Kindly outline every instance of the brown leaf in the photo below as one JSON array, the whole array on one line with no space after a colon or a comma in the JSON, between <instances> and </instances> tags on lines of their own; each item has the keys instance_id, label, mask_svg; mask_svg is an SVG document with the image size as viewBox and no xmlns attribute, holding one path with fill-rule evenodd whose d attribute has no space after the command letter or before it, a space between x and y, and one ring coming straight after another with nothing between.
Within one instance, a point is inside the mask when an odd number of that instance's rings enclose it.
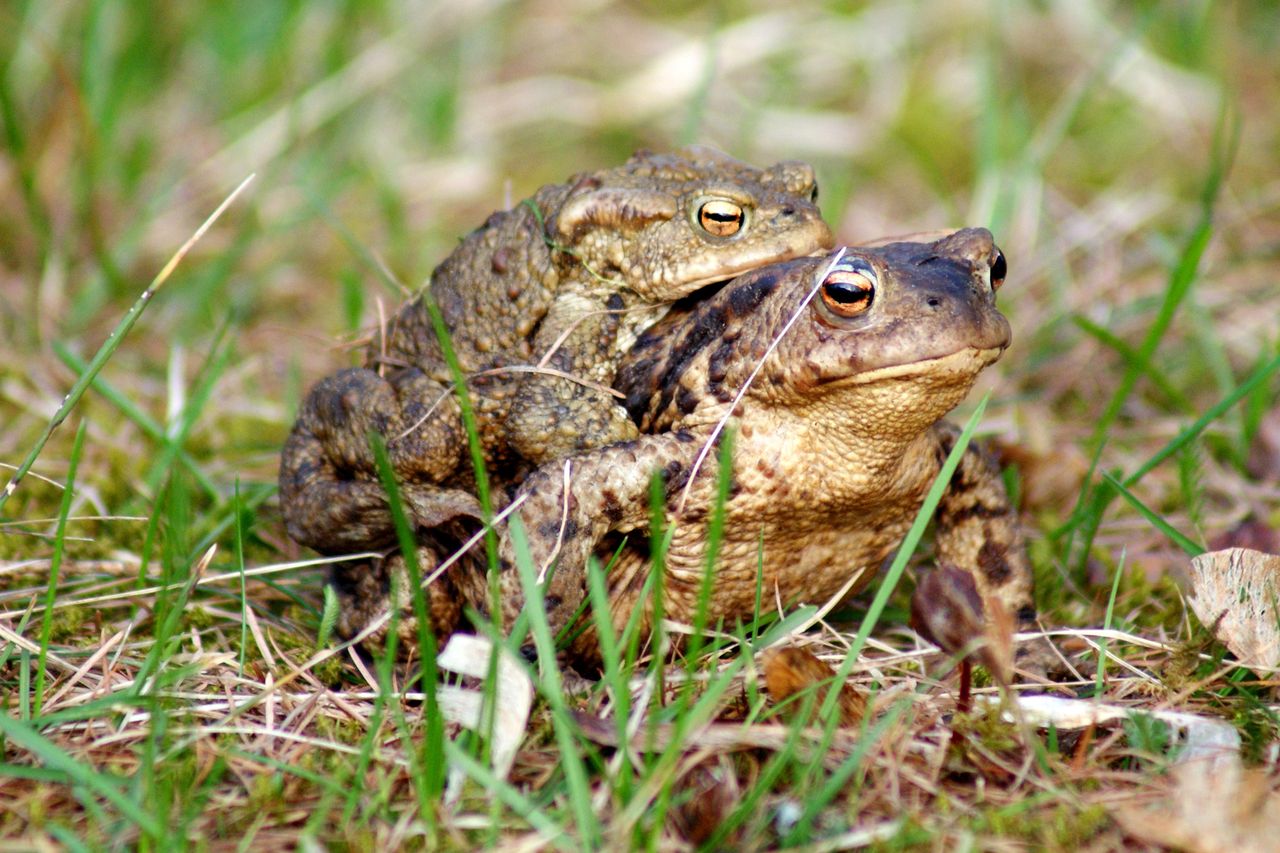
<instances>
[{"instance_id":1,"label":"brown leaf","mask_svg":"<svg viewBox=\"0 0 1280 853\"><path fill-rule=\"evenodd\" d=\"M1269 553L1280 553L1280 531L1250 516L1230 529L1216 535L1209 540L1210 550L1223 550L1231 548L1242 548Z\"/></svg>"},{"instance_id":2,"label":"brown leaf","mask_svg":"<svg viewBox=\"0 0 1280 853\"><path fill-rule=\"evenodd\" d=\"M1268 673L1280 664L1280 631L1277 620L1277 610L1280 605L1280 556L1241 548L1204 553L1191 560L1193 592L1189 602L1197 616L1237 658L1241 664L1261 673Z\"/></svg>"},{"instance_id":3,"label":"brown leaf","mask_svg":"<svg viewBox=\"0 0 1280 853\"><path fill-rule=\"evenodd\" d=\"M1199 853L1260 853L1275 850L1280 833L1280 794L1273 790L1266 774L1258 770L1245 770L1237 760L1229 762L1196 761L1176 766L1170 773L1170 788L1157 807L1151 808L1125 806L1114 809L1115 817L1126 832L1148 842Z\"/></svg>"},{"instance_id":4,"label":"brown leaf","mask_svg":"<svg viewBox=\"0 0 1280 853\"><path fill-rule=\"evenodd\" d=\"M1052 441L1050 437L1043 437L1033 443L1044 446L1040 449L1004 441L995 440L989 444L1001 467L1012 465L1018 470L1021 484L1021 508L1028 511L1044 509L1061 509L1072 506L1089 467L1088 459L1075 443L1064 441Z\"/></svg>"},{"instance_id":5,"label":"brown leaf","mask_svg":"<svg viewBox=\"0 0 1280 853\"><path fill-rule=\"evenodd\" d=\"M790 697L819 684L816 707L824 701L828 687L835 674L834 670L808 650L792 646L767 649L761 656L761 661L766 688L775 702L780 703ZM865 700L848 682L841 686L839 697L842 726L854 726L860 722L865 712Z\"/></svg>"},{"instance_id":6,"label":"brown leaf","mask_svg":"<svg viewBox=\"0 0 1280 853\"><path fill-rule=\"evenodd\" d=\"M724 754L702 761L681 777L675 786L674 799L677 804L670 817L673 826L695 849L707 842L737 804L740 794L737 775L732 764ZM726 848L732 848L736 832L721 842Z\"/></svg>"},{"instance_id":7,"label":"brown leaf","mask_svg":"<svg viewBox=\"0 0 1280 853\"><path fill-rule=\"evenodd\" d=\"M983 664L999 682L1007 684L1012 675L1013 643L1013 618L1000 602L993 598L984 602L978 591L972 574L953 565L944 564L922 574L911 599L911 626L924 638L951 655L962 654L973 662Z\"/></svg>"},{"instance_id":8,"label":"brown leaf","mask_svg":"<svg viewBox=\"0 0 1280 853\"><path fill-rule=\"evenodd\" d=\"M1275 482L1280 479L1280 406L1274 406L1262 419L1252 442L1246 462L1246 470L1252 477L1261 482Z\"/></svg>"}]
</instances>

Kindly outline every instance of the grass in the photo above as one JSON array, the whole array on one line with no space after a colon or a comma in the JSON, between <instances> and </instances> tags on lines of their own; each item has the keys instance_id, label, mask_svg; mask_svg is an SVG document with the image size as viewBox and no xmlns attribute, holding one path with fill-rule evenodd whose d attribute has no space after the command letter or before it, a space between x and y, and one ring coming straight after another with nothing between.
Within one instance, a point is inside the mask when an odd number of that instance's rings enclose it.
<instances>
[{"instance_id":1,"label":"grass","mask_svg":"<svg viewBox=\"0 0 1280 853\"><path fill-rule=\"evenodd\" d=\"M0 465L30 472L0 507L0 844L159 848L390 847L836 849L841 846L1126 849L1160 842L1127 834L1122 810L1169 794L1177 743L1155 718L1136 713L1125 726L1041 731L977 713L951 730L954 680L905 630L906 592L892 587L821 616L812 608L721 627L665 663L635 628L605 637L605 677L589 684L552 666L552 639L532 608L537 704L508 779L490 770L489 738L441 727L432 685L455 686L422 641L423 683L389 660L359 661L326 635L322 570L284 536L273 494L278 451L308 384L359 357L350 346L491 211L579 170L619 162L635 148L708 141L752 162L805 158L819 170L824 215L845 241L951 225L989 224L1012 263L1002 300L1016 343L972 397L988 396L979 435L1004 447L1024 507L1045 625L1078 630L1063 641L1081 677L1057 689L1144 711L1175 709L1229 721L1248 759L1274 778L1275 682L1236 667L1182 603L1188 554L1280 529L1276 435L1280 122L1280 14L1267 3L989 3L794 5L784 12L751 2L691 10L660 4L281 4L23 3L0 8ZM869 711L856 729L837 726L835 693L816 683L784 703L771 699L752 651L791 637L867 695ZM466 780L454 805L441 804L445 762ZM251 173L257 176L195 243L188 240Z\"/></svg>"}]
</instances>

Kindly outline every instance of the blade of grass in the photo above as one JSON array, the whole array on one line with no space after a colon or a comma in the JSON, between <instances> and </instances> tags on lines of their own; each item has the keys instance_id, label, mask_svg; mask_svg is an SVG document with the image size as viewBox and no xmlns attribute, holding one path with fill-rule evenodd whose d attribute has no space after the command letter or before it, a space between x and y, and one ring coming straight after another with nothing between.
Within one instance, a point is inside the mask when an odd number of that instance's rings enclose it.
<instances>
[{"instance_id":1,"label":"blade of grass","mask_svg":"<svg viewBox=\"0 0 1280 853\"><path fill-rule=\"evenodd\" d=\"M1115 604L1121 579L1123 575L1126 553L1122 550L1119 562L1116 568L1104 618L1104 629L1111 630ZM1097 672L1095 684L1095 697L1100 698L1104 695L1106 663L1108 659L1106 651L1107 638L1103 636L1098 639L1098 657Z\"/></svg>"},{"instance_id":2,"label":"blade of grass","mask_svg":"<svg viewBox=\"0 0 1280 853\"><path fill-rule=\"evenodd\" d=\"M1106 481L1155 527L1175 544L1191 557L1197 556L1204 553L1205 549L1172 527L1164 518L1141 502L1136 496L1110 474L1104 472L1103 476Z\"/></svg>"},{"instance_id":3,"label":"blade of grass","mask_svg":"<svg viewBox=\"0 0 1280 853\"><path fill-rule=\"evenodd\" d=\"M98 795L116 807L119 812L144 832L158 841L163 837L162 826L154 816L143 811L139 804L125 795L121 789L125 781L109 773L96 771L90 766L77 760L26 724L0 713L0 731L10 743L28 751L41 761L49 769L64 774L74 782L71 789L77 799L84 800L81 789Z\"/></svg>"},{"instance_id":4,"label":"blade of grass","mask_svg":"<svg viewBox=\"0 0 1280 853\"><path fill-rule=\"evenodd\" d=\"M243 676L248 644L249 627L247 585L247 580L245 575L244 542L242 518L240 512L240 481L238 477L234 480L233 501L233 514L236 520L235 527L235 562L239 577L240 607L240 642L237 675Z\"/></svg>"},{"instance_id":5,"label":"blade of grass","mask_svg":"<svg viewBox=\"0 0 1280 853\"><path fill-rule=\"evenodd\" d=\"M75 382L33 447L0 494L0 509L17 489L54 432L63 422L91 384L98 373L114 353L152 299L171 276L178 265L190 250L255 177L252 173L226 198L169 260L138 298L95 355L88 367Z\"/></svg>"},{"instance_id":6,"label":"blade of grass","mask_svg":"<svg viewBox=\"0 0 1280 853\"><path fill-rule=\"evenodd\" d=\"M1217 123L1208 174L1202 188L1198 218L1183 240L1177 261L1171 271L1159 310L1136 352L1136 359L1126 362L1124 374L1095 428L1090 442L1094 449L1085 483L1091 483L1097 471L1108 432L1143 372L1142 365L1149 363L1168 330L1179 308L1197 279L1202 258L1213 235L1213 216L1221 190L1239 141L1239 120L1232 121L1225 100ZM1069 527L1064 553L1071 554L1077 529L1083 527L1079 564L1082 572L1102 517L1109 502L1109 496L1095 489L1083 488L1080 493ZM1086 515L1082 511L1087 507L1091 509Z\"/></svg>"},{"instance_id":7,"label":"blade of grass","mask_svg":"<svg viewBox=\"0 0 1280 853\"><path fill-rule=\"evenodd\" d=\"M1114 333L1083 316L1078 315L1071 318L1074 324L1099 342L1116 352L1124 362L1138 365L1142 375L1146 376L1173 405L1187 413L1194 412L1194 407L1189 398L1173 385L1169 378L1148 359L1144 359L1140 353Z\"/></svg>"},{"instance_id":8,"label":"blade of grass","mask_svg":"<svg viewBox=\"0 0 1280 853\"><path fill-rule=\"evenodd\" d=\"M168 662L172 654L171 644L190 596L201 576L216 552L216 548L211 548L189 571L185 582L174 599L166 601L167 585L158 592L156 607L157 623L153 635L153 641L146 657L136 673L133 685L127 690L127 696L140 697L158 690L158 684L149 685L152 679Z\"/></svg>"},{"instance_id":9,"label":"blade of grass","mask_svg":"<svg viewBox=\"0 0 1280 853\"><path fill-rule=\"evenodd\" d=\"M581 738L576 723L569 712L556 660L554 643L542 601L541 589L536 580L536 573L520 519L515 515L510 519L509 531L516 553L516 566L526 598L525 609L530 615L530 627L537 655L538 671L535 681L552 710L553 727L568 788L567 793L579 832L581 846L586 849L598 849L601 841L601 827L592 803L590 785L580 751Z\"/></svg>"},{"instance_id":10,"label":"blade of grass","mask_svg":"<svg viewBox=\"0 0 1280 853\"><path fill-rule=\"evenodd\" d=\"M1280 354L1257 368L1249 377L1218 403L1209 409L1199 418L1180 433L1133 473L1124 479L1123 484L1127 487L1133 486L1143 477L1166 459L1178 452L1190 442L1195 440L1206 427L1241 400L1258 389L1264 389L1263 383L1273 375L1280 367Z\"/></svg>"},{"instance_id":11,"label":"blade of grass","mask_svg":"<svg viewBox=\"0 0 1280 853\"><path fill-rule=\"evenodd\" d=\"M989 392L983 396L962 429L952 449L943 463L914 520L883 579L835 676L834 685L842 685L847 681L870 634L874 628L928 525L985 411L990 396ZM827 693L819 713L825 722L824 748L829 745L839 720L839 689L831 689Z\"/></svg>"},{"instance_id":12,"label":"blade of grass","mask_svg":"<svg viewBox=\"0 0 1280 853\"><path fill-rule=\"evenodd\" d=\"M714 568L722 538L725 522L725 509L732 484L734 438L732 429L727 429L722 433L717 476L717 491L707 532L706 560L697 600L687 658L687 672L691 675L702 648L703 639L702 634L706 627L712 589L715 578ZM693 682L691 677L685 684L692 686Z\"/></svg>"},{"instance_id":13,"label":"blade of grass","mask_svg":"<svg viewBox=\"0 0 1280 853\"><path fill-rule=\"evenodd\" d=\"M792 829L783 840L782 846L789 846L807 841L815 821L823 810L839 794L848 792L846 786L850 777L861 769L868 753L911 706L913 700L909 697L903 697L893 704L872 727L868 726L869 718L864 718L861 732L854 748L843 762L827 776L826 781L818 791L805 799L804 811ZM868 707L872 707L874 697L868 697ZM839 686L833 686L829 692L837 691Z\"/></svg>"},{"instance_id":14,"label":"blade of grass","mask_svg":"<svg viewBox=\"0 0 1280 853\"><path fill-rule=\"evenodd\" d=\"M409 589L418 637L422 687L425 698L423 711L425 730L416 760L418 772L412 774L419 797L420 812L430 838L434 838L439 830L436 809L444 789L445 773L443 720L438 703L437 688L439 681L436 640L426 605L414 531L408 519L383 437L375 434L370 437L376 467L386 493L402 556L405 562Z\"/></svg>"},{"instance_id":15,"label":"blade of grass","mask_svg":"<svg viewBox=\"0 0 1280 853\"><path fill-rule=\"evenodd\" d=\"M587 848L566 838L564 829L556 824L545 814L545 810L535 805L505 780L497 777L488 767L478 762L461 747L451 741L446 741L445 746L447 756L450 762L462 768L465 773L490 792L545 836L544 841L566 851L578 851Z\"/></svg>"},{"instance_id":16,"label":"blade of grass","mask_svg":"<svg viewBox=\"0 0 1280 853\"><path fill-rule=\"evenodd\" d=\"M604 571L596 560L591 559L587 568L588 595L596 628L604 674L603 680L613 701L613 714L617 729L618 742L625 745L628 741L628 726L631 714L631 696L618 639L615 634L610 611ZM625 804L631 797L634 779L630 761L625 760L627 750L622 747L617 773L612 781L614 794ZM635 609L640 610L644 607L639 600Z\"/></svg>"},{"instance_id":17,"label":"blade of grass","mask_svg":"<svg viewBox=\"0 0 1280 853\"><path fill-rule=\"evenodd\" d=\"M51 640L54 610L60 569L64 552L66 527L74 495L75 478L82 452L87 423L82 419L75 435L68 467L67 479L62 492L49 573L40 637L40 649L36 679L33 716L39 716L43 705L46 674L46 658Z\"/></svg>"},{"instance_id":18,"label":"blade of grass","mask_svg":"<svg viewBox=\"0 0 1280 853\"><path fill-rule=\"evenodd\" d=\"M704 849L713 850L721 849L725 839L745 820L750 816L758 814L760 801L770 792L786 770L797 764L797 748L804 731L803 725L791 726L782 747L772 754L759 772L753 785L744 794L736 806L718 826L704 845ZM809 696L805 696L798 717L804 719L811 715L815 700Z\"/></svg>"}]
</instances>

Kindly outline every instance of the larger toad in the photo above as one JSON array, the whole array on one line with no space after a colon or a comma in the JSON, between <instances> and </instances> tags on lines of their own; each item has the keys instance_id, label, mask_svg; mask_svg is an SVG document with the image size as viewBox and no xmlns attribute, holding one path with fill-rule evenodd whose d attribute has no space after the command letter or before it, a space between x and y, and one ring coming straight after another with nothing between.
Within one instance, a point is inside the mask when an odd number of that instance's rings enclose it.
<instances>
[{"instance_id":1,"label":"larger toad","mask_svg":"<svg viewBox=\"0 0 1280 853\"><path fill-rule=\"evenodd\" d=\"M592 553L605 564L618 552L608 576L612 620L620 629L636 606L652 606L642 594L650 566L646 537L651 477L658 470L665 478L665 525L673 531L664 566L665 614L678 621L692 622L707 561L709 515L717 491L719 426L727 418L734 429L733 470L708 606L710 620L751 617L760 581L767 600L822 602L860 572L854 590L867 585L902 540L957 437L957 428L940 419L965 396L980 371L998 358L1010 342L1010 326L995 307L995 291L1005 276L1006 262L986 229L964 229L932 242L906 242L842 250L838 257L796 260L747 273L704 301L679 307L640 337L619 368L615 386L625 394L627 408L645 435L540 468L520 487L524 503L517 509L537 569L555 565L543 593L553 627L568 625L583 600L582 567ZM973 445L967 448L935 514L937 559L972 571L983 594L994 596L1023 622L1033 619L1032 576L1012 509L995 466ZM454 567L447 592L429 589L434 628L444 634L457 625L456 595L469 595L483 611L483 582L474 571ZM508 628L523 602L510 536L503 543L503 622ZM373 586L347 618L354 629L386 609ZM575 655L593 655L593 632L587 629L574 644ZM424 559L439 559L424 546Z\"/></svg>"},{"instance_id":2,"label":"larger toad","mask_svg":"<svg viewBox=\"0 0 1280 853\"><path fill-rule=\"evenodd\" d=\"M638 431L609 389L620 356L677 298L755 267L828 249L832 238L815 205L816 187L812 168L794 161L761 170L707 148L689 148L673 154L638 153L623 166L575 176L566 184L548 185L511 210L494 214L434 271L428 290L447 328L474 405L486 468L502 483L513 483L536 464L636 436ZM460 406L452 390L453 377L422 297L404 305L369 351L366 367L339 372L318 384L308 396L281 456L281 505L290 536L326 554L383 547L394 541L391 519L369 447L369 432L381 433L414 522L426 530L479 512Z\"/></svg>"}]
</instances>

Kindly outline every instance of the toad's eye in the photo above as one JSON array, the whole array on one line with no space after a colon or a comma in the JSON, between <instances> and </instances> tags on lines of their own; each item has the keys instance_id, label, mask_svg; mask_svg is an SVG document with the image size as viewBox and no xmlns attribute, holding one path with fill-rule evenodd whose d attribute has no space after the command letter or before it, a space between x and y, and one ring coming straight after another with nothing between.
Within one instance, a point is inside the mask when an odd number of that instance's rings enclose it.
<instances>
[{"instance_id":1,"label":"toad's eye","mask_svg":"<svg viewBox=\"0 0 1280 853\"><path fill-rule=\"evenodd\" d=\"M838 317L850 318L860 315L869 309L873 301L875 290L874 274L868 269L853 269L846 267L838 267L828 273L821 286L821 294L824 305Z\"/></svg>"},{"instance_id":2,"label":"toad's eye","mask_svg":"<svg viewBox=\"0 0 1280 853\"><path fill-rule=\"evenodd\" d=\"M713 199L703 203L697 211L697 222L702 229L712 236L719 237L731 237L740 232L745 222L745 211L741 205L724 199Z\"/></svg>"},{"instance_id":3,"label":"toad's eye","mask_svg":"<svg viewBox=\"0 0 1280 853\"><path fill-rule=\"evenodd\" d=\"M991 262L990 273L991 285L993 290L999 289L1004 282L1007 274L1007 262L1003 252L997 249L995 256Z\"/></svg>"},{"instance_id":4,"label":"toad's eye","mask_svg":"<svg viewBox=\"0 0 1280 853\"><path fill-rule=\"evenodd\" d=\"M816 203L818 199L819 195L819 186L815 183L810 193L809 199L811 203Z\"/></svg>"}]
</instances>

